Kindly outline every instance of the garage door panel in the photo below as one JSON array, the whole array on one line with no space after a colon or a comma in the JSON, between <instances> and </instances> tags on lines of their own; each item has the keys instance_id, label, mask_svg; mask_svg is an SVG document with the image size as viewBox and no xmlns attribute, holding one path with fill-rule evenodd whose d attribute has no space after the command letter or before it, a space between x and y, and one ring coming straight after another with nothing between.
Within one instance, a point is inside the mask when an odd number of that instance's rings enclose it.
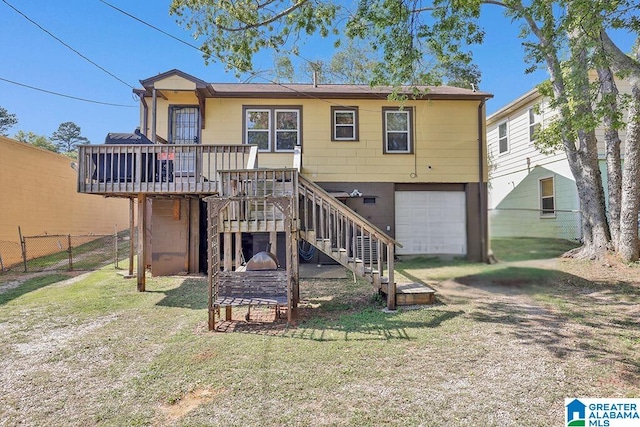
<instances>
[{"instance_id":1,"label":"garage door panel","mask_svg":"<svg viewBox=\"0 0 640 427\"><path fill-rule=\"evenodd\" d=\"M397 253L401 255L438 254L466 255L466 200L464 192L448 191L396 191L395 196L396 240L402 244L404 248L398 248Z\"/></svg>"}]
</instances>

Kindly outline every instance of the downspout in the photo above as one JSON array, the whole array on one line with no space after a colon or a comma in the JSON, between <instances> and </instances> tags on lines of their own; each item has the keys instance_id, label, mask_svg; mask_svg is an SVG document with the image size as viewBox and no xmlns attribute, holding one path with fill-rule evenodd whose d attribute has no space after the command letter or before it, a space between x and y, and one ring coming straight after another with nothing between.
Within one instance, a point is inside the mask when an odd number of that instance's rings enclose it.
<instances>
[{"instance_id":1,"label":"downspout","mask_svg":"<svg viewBox=\"0 0 640 427\"><path fill-rule=\"evenodd\" d=\"M144 135L148 137L148 105L144 96L145 95L141 93L140 98L143 109L142 131Z\"/></svg>"},{"instance_id":2,"label":"downspout","mask_svg":"<svg viewBox=\"0 0 640 427\"><path fill-rule=\"evenodd\" d=\"M155 145L156 141L156 125L157 103L157 92L155 86L152 91L152 119L151 130L152 134L150 139Z\"/></svg>"},{"instance_id":3,"label":"downspout","mask_svg":"<svg viewBox=\"0 0 640 427\"><path fill-rule=\"evenodd\" d=\"M483 155L484 151L484 141L483 110L486 100L483 98L480 103L478 109L478 142L479 164L479 172L478 193L479 213L478 213L480 224L480 238L481 246L480 250L481 258L481 262L488 262L487 245L486 225L487 223L486 215L487 213L484 207L484 159Z\"/></svg>"}]
</instances>

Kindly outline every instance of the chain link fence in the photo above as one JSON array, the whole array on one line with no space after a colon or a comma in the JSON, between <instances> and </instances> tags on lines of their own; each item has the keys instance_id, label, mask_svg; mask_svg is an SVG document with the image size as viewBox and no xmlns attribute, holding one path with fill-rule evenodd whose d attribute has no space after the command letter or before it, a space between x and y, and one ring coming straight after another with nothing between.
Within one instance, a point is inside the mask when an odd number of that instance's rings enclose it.
<instances>
[{"instance_id":1,"label":"chain link fence","mask_svg":"<svg viewBox=\"0 0 640 427\"><path fill-rule=\"evenodd\" d=\"M0 272L10 270L27 272L71 270L92 270L113 263L115 268L119 268L119 263L129 257L131 239L128 230L122 232L105 235L92 234L76 235L69 234L24 236L20 235L20 242L0 241Z\"/></svg>"},{"instance_id":2,"label":"chain link fence","mask_svg":"<svg viewBox=\"0 0 640 427\"><path fill-rule=\"evenodd\" d=\"M582 241L581 212L576 210L556 210L553 214L545 213L541 210L535 209L526 209L510 208L508 209L489 209L489 215L490 237L495 238L519 237L555 238L573 241Z\"/></svg>"}]
</instances>

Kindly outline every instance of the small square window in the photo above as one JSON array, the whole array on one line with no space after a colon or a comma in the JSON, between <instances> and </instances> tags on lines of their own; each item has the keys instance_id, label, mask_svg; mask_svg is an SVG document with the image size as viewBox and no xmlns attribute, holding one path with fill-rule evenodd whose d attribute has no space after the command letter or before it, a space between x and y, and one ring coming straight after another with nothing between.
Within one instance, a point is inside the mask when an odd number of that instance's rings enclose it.
<instances>
[{"instance_id":1,"label":"small square window","mask_svg":"<svg viewBox=\"0 0 640 427\"><path fill-rule=\"evenodd\" d=\"M332 119L332 140L337 141L354 141L358 140L358 109L355 107L331 107Z\"/></svg>"}]
</instances>

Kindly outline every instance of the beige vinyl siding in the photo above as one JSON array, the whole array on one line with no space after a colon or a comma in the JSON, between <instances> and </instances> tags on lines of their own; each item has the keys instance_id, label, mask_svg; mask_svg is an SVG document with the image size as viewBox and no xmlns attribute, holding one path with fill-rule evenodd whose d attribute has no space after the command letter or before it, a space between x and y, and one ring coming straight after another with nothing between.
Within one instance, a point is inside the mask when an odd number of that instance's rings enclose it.
<instances>
[{"instance_id":1,"label":"beige vinyl siding","mask_svg":"<svg viewBox=\"0 0 640 427\"><path fill-rule=\"evenodd\" d=\"M292 99L226 98L212 98L205 99L205 125L200 139L203 144L243 144L243 106L301 107L302 172L314 180L326 182L395 182L400 183L441 182L461 183L478 182L479 167L478 150L478 100L426 100L395 103L385 99L375 100L296 98ZM383 107L400 107L413 109L413 126L411 130L413 153L383 153ZM163 88L157 99L156 134L163 138L168 139L169 109L170 105L198 105L198 99L192 90L193 82L183 83L180 76L155 82L156 88ZM358 107L358 141L332 141L332 126L331 107ZM257 156L260 167L293 167L293 153L261 153ZM153 107L148 99L147 123L151 124ZM486 145L482 140L480 145L483 149Z\"/></svg>"}]
</instances>

